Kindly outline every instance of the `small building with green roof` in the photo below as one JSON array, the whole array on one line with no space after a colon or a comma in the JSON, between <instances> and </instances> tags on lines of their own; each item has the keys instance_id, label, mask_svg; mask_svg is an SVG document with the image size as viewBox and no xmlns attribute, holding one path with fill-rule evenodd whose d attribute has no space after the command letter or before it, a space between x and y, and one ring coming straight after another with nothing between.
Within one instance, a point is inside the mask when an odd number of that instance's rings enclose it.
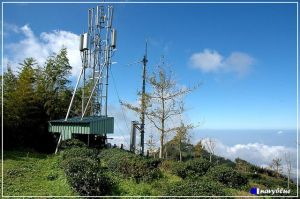
<instances>
[{"instance_id":1,"label":"small building with green roof","mask_svg":"<svg viewBox=\"0 0 300 199\"><path fill-rule=\"evenodd\" d=\"M98 116L89 116L85 117L82 117L84 118L78 117L68 118L67 120L63 119L57 120L52 120L47 123L49 123L48 128L49 132L55 133L59 133L61 136L61 140L65 140L73 138L77 136L84 135L82 136L87 135L90 137L89 135L100 136L105 136L108 134L113 134L114 132L114 118L112 117Z\"/></svg>"}]
</instances>

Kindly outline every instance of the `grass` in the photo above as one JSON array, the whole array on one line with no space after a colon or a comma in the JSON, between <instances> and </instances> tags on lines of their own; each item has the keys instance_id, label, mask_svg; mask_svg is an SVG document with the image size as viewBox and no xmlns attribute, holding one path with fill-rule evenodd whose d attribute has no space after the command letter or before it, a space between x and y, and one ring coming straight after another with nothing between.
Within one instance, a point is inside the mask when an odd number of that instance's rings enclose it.
<instances>
[{"instance_id":1,"label":"grass","mask_svg":"<svg viewBox=\"0 0 300 199\"><path fill-rule=\"evenodd\" d=\"M4 151L4 160L3 164L4 174L4 188L3 192L5 196L69 196L80 195L74 191L67 182L65 174L62 168L60 168L59 164L61 160L61 156L57 155L47 155L29 151ZM161 178L148 182L140 182L138 183L132 179L122 177L121 174L114 172L107 171L107 173L115 183L116 187L112 194L112 195L127 196L162 196L170 186L177 182L183 181L183 179L177 176L172 174L165 170L161 169L162 173ZM227 195L241 196L240 197L252 195L249 192L251 187L258 187L262 189L269 188L285 187L286 182L285 179L272 177L262 174L255 178L248 177L249 182L246 186L239 189L227 188L223 189ZM292 195L296 195L296 185L291 183ZM102 161L102 166L106 164Z\"/></svg>"},{"instance_id":2,"label":"grass","mask_svg":"<svg viewBox=\"0 0 300 199\"><path fill-rule=\"evenodd\" d=\"M60 156L42 154L30 151L4 151L4 160L3 164L4 176L4 188L3 192L5 196L71 196L78 195L70 186L67 182L64 172L59 166ZM182 180L180 177L164 172L162 178L161 178L150 183L142 183L144 182L137 183L131 179L125 179L114 173L110 173L111 176L117 184L117 190L112 194L115 195L129 196L136 195L161 195L166 184Z\"/></svg>"},{"instance_id":3,"label":"grass","mask_svg":"<svg viewBox=\"0 0 300 199\"><path fill-rule=\"evenodd\" d=\"M41 154L34 152L4 151L3 174L4 175L3 182L3 194L6 196L70 196L77 195L68 184L63 170L59 166L59 156Z\"/></svg>"},{"instance_id":4,"label":"grass","mask_svg":"<svg viewBox=\"0 0 300 199\"><path fill-rule=\"evenodd\" d=\"M180 181L183 180L179 177L168 173L163 173L163 175L160 179L154 180L155 181L144 183L146 182L141 182L137 183L135 180L131 179L126 179L115 173L110 172L109 174L110 176L117 184L118 189L113 193L113 195L128 196L146 196L144 195L151 196L159 196L163 195L164 191L164 190L168 184Z\"/></svg>"}]
</instances>

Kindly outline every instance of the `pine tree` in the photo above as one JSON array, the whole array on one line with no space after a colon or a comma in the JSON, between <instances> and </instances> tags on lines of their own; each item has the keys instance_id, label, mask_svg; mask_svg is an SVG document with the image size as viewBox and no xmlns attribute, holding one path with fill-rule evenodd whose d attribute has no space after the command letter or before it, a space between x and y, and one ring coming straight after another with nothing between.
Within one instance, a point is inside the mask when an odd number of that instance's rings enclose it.
<instances>
[{"instance_id":1,"label":"pine tree","mask_svg":"<svg viewBox=\"0 0 300 199\"><path fill-rule=\"evenodd\" d=\"M29 120L33 119L33 118L29 116L34 113L35 113L35 106L34 108L35 98L34 99L35 93L34 94L35 73L34 68L36 65L36 61L32 58L26 58L23 63L20 63L21 67L22 66L21 70L18 75L18 79L16 83L16 89L14 93L17 107L17 114L20 118L21 120L20 121L22 125L24 125L29 122Z\"/></svg>"}]
</instances>

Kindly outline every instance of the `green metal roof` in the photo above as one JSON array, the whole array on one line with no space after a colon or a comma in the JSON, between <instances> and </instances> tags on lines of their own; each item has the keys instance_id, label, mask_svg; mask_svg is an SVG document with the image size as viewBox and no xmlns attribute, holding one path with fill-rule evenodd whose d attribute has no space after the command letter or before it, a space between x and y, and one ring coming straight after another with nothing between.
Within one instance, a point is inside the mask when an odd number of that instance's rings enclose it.
<instances>
[{"instance_id":1,"label":"green metal roof","mask_svg":"<svg viewBox=\"0 0 300 199\"><path fill-rule=\"evenodd\" d=\"M88 123L97 121L102 120L107 120L105 119L110 118L112 117L98 116L86 116L81 119L81 117L77 117L69 118L65 121L65 119L53 120L52 120L48 122L55 123Z\"/></svg>"},{"instance_id":2,"label":"green metal roof","mask_svg":"<svg viewBox=\"0 0 300 199\"><path fill-rule=\"evenodd\" d=\"M56 133L61 133L63 138L63 140L72 138L72 134L94 134L99 135L110 134L114 133L114 118L112 117L96 116L88 116L81 119L81 117L76 117L70 118L66 121L63 119L57 120L53 120L48 122L49 124L48 128L49 132Z\"/></svg>"}]
</instances>

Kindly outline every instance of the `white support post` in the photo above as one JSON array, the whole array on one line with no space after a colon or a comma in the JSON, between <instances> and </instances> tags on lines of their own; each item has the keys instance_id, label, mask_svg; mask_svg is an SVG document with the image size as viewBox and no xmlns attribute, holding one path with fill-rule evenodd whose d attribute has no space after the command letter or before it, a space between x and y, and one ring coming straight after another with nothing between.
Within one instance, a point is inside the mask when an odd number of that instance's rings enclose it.
<instances>
[{"instance_id":1,"label":"white support post","mask_svg":"<svg viewBox=\"0 0 300 199\"><path fill-rule=\"evenodd\" d=\"M83 118L87 110L87 109L92 97L93 96L97 85L100 79L101 78L103 78L99 75L102 73L103 69L103 67L100 72L98 77L97 78L92 90L92 91L86 104L85 107L84 111L82 115L81 120Z\"/></svg>"},{"instance_id":2,"label":"white support post","mask_svg":"<svg viewBox=\"0 0 300 199\"><path fill-rule=\"evenodd\" d=\"M56 147L55 154L57 154L60 143L62 138L62 134L61 133Z\"/></svg>"},{"instance_id":3,"label":"white support post","mask_svg":"<svg viewBox=\"0 0 300 199\"><path fill-rule=\"evenodd\" d=\"M68 110L67 115L66 113L65 121L67 121L69 115L73 102L76 92L77 88L81 78L84 68L84 65L82 68L79 76L74 90L73 93L70 104Z\"/></svg>"}]
</instances>

